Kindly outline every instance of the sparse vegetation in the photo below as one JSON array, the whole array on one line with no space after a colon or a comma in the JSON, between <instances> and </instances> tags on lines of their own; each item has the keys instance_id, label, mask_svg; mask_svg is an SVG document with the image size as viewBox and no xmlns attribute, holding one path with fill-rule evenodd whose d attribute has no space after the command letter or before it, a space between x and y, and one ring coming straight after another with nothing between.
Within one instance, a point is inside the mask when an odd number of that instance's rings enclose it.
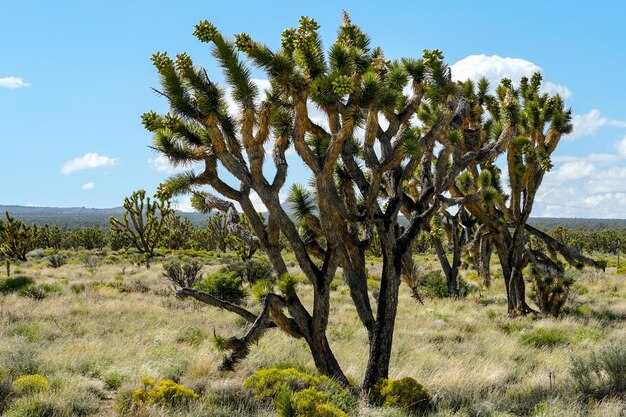
<instances>
[{"instance_id":1,"label":"sparse vegetation","mask_svg":"<svg viewBox=\"0 0 626 417\"><path fill-rule=\"evenodd\" d=\"M66 254L68 263L61 268L48 268L45 261L31 260L18 266L21 276L30 278L25 286L55 286L61 291L37 301L20 295L18 289L0 296L0 404L9 415L37 415L50 410L74 417L80 408L102 416L141 416L159 409L156 404L133 405L132 395L140 375L150 375L156 382L168 379L193 390L198 398L181 407L164 407L164 416L226 415L268 417L290 408L297 412L296 397L302 410L316 403L315 412L337 415L408 417L412 412L397 404L393 407L373 408L360 403L358 397L313 372L314 365L306 347L274 330L252 347L251 354L234 375L216 371L224 354L214 347L213 327L217 334L244 332L250 322L236 321L211 307L205 309L173 298L159 260L152 269L128 267L120 282L119 270L127 255L116 253L118 264L104 262L93 278L79 261L86 251ZM626 289L622 277L610 271L601 275L580 272L576 281L586 289L579 292L573 309L565 311L558 320L543 318L505 318L500 312L507 307L502 282L496 279L489 289L481 289L481 297L441 298L423 293L424 306L416 303L408 286L401 287L397 326L398 337L391 363L393 381L412 377L430 394L433 416L498 415L544 415L549 412L577 416L597 415L618 416L624 405L619 379L621 362L619 341L623 339ZM330 323L330 339L341 363L350 364L347 377L357 379L365 369L362 340L367 336L361 327L355 326L356 314L350 307L348 287L338 275ZM24 375L45 375L51 388L30 394L17 394L12 383ZM432 271L440 264L434 253L418 255L415 260ZM211 276L225 265L224 258L213 257L204 265ZM313 300L310 285L298 279L298 290L306 304ZM260 389L242 382L250 375L266 376ZM135 280L140 280L148 291L120 291L120 284L130 288ZM264 390L269 390L266 399L254 398ZM237 281L237 293L249 284ZM295 396L297 392L314 387L314 391ZM283 394L280 386L295 387ZM441 289L445 289L445 278L440 274ZM380 267L373 259L372 274ZM241 305L254 307L248 298ZM461 270L461 277L475 273Z\"/></svg>"},{"instance_id":2,"label":"sparse vegetation","mask_svg":"<svg viewBox=\"0 0 626 417\"><path fill-rule=\"evenodd\" d=\"M109 230L91 226L71 230L53 225L29 225L7 213L0 223L0 256L7 276L0 279L0 415L10 417L177 417L224 416L335 417L622 416L626 411L626 273L619 259L623 230L573 231L558 225L549 233L530 224L529 218L544 175L552 169L551 157L562 137L572 131L572 113L560 95L550 93L539 72L517 80L503 79L493 88L486 79L456 81L440 50L432 49L415 58L388 59L346 12L330 49L324 51L319 23L307 16L283 32L275 50L242 32L229 39L206 19L196 24L194 35L209 47L226 82L220 86L184 52L171 59L165 51L152 56L170 112L142 114L142 123L153 135L153 149L175 166L202 167L202 172L179 171L160 185L152 198L142 189L125 198L122 218L110 217ZM173 210L174 197L190 193L193 208L211 217L199 228ZM289 149L312 177L287 187ZM263 92L253 77L258 71L269 81ZM259 214L258 201L268 210Z\"/></svg>"}]
</instances>

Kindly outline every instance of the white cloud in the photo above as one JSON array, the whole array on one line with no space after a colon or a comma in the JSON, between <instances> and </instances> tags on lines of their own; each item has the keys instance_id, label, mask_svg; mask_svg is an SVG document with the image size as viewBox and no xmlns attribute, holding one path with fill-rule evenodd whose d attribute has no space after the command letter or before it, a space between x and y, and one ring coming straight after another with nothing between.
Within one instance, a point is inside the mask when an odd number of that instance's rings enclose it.
<instances>
[{"instance_id":1,"label":"white cloud","mask_svg":"<svg viewBox=\"0 0 626 417\"><path fill-rule=\"evenodd\" d=\"M608 123L608 119L602 116L599 110L593 108L590 112L580 115L575 115L572 117L573 131L568 137L572 139L579 137L594 135L598 129Z\"/></svg>"},{"instance_id":2,"label":"white cloud","mask_svg":"<svg viewBox=\"0 0 626 417\"><path fill-rule=\"evenodd\" d=\"M543 85L543 91L551 95L555 95L557 94L566 99L571 97L572 93L567 87L562 85L549 82L544 82Z\"/></svg>"},{"instance_id":3,"label":"white cloud","mask_svg":"<svg viewBox=\"0 0 626 417\"><path fill-rule=\"evenodd\" d=\"M533 216L544 217L576 217L599 218L626 218L626 167L621 166L620 159L599 161L597 166L591 163L591 157L578 158L572 157L561 157L568 160L559 167L559 168L547 173L537 196Z\"/></svg>"},{"instance_id":4,"label":"white cloud","mask_svg":"<svg viewBox=\"0 0 626 417\"><path fill-rule=\"evenodd\" d=\"M586 161L577 161L575 162L567 162L560 166L558 170L554 173L555 178L559 181L572 181L577 180L588 177L593 174L595 170L594 166L590 163Z\"/></svg>"},{"instance_id":5,"label":"white cloud","mask_svg":"<svg viewBox=\"0 0 626 417\"><path fill-rule=\"evenodd\" d=\"M463 81L469 79L476 81L484 77L489 81L492 90L498 85L501 79L505 77L510 79L517 84L522 76L530 77L533 73L538 72L543 74L543 69L532 62L518 58L502 57L495 55L488 56L484 54L479 55L471 55L457 62L451 66L452 75L453 79ZM549 82L544 82L543 87L544 91L551 94L560 94L563 98L567 98L572 95L571 91L565 86Z\"/></svg>"},{"instance_id":6,"label":"white cloud","mask_svg":"<svg viewBox=\"0 0 626 417\"><path fill-rule=\"evenodd\" d=\"M163 155L160 155L156 157L148 160L150 167L157 171L162 172L167 172L171 173L176 171L176 169L169 161L167 157Z\"/></svg>"},{"instance_id":7,"label":"white cloud","mask_svg":"<svg viewBox=\"0 0 626 417\"><path fill-rule=\"evenodd\" d=\"M88 182L81 186L82 189L85 190L91 190L95 188L95 183L93 182Z\"/></svg>"},{"instance_id":8,"label":"white cloud","mask_svg":"<svg viewBox=\"0 0 626 417\"><path fill-rule=\"evenodd\" d=\"M626 136L625 136L616 144L616 148L619 155L626 158Z\"/></svg>"},{"instance_id":9,"label":"white cloud","mask_svg":"<svg viewBox=\"0 0 626 417\"><path fill-rule=\"evenodd\" d=\"M606 126L618 127L626 128L626 121L615 120L611 120L603 116L598 109L594 109L584 114L572 116L573 132L565 138L574 139L580 137L595 135L600 128Z\"/></svg>"},{"instance_id":10,"label":"white cloud","mask_svg":"<svg viewBox=\"0 0 626 417\"><path fill-rule=\"evenodd\" d=\"M95 153L87 153L81 157L75 158L66 162L62 168L61 172L66 175L83 170L110 167L117 164L117 159Z\"/></svg>"},{"instance_id":11,"label":"white cloud","mask_svg":"<svg viewBox=\"0 0 626 417\"><path fill-rule=\"evenodd\" d=\"M15 89L23 87L27 87L31 85L29 84L24 82L22 78L16 77L10 76L12 77L8 77L0 78L0 87L3 88Z\"/></svg>"}]
</instances>

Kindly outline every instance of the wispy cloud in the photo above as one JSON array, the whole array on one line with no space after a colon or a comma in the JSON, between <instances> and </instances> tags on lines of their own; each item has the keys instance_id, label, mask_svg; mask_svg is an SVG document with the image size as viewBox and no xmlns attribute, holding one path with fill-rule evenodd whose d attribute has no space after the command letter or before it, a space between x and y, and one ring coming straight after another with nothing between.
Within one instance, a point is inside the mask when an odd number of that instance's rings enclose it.
<instances>
[{"instance_id":1,"label":"wispy cloud","mask_svg":"<svg viewBox=\"0 0 626 417\"><path fill-rule=\"evenodd\" d=\"M95 188L95 183L93 182L88 182L81 186L82 189L85 190L91 190Z\"/></svg>"},{"instance_id":2,"label":"wispy cloud","mask_svg":"<svg viewBox=\"0 0 626 417\"><path fill-rule=\"evenodd\" d=\"M61 172L66 175L79 171L91 169L104 168L113 166L117 164L117 159L95 153L87 153L81 157L78 157L66 162L63 166Z\"/></svg>"},{"instance_id":3,"label":"wispy cloud","mask_svg":"<svg viewBox=\"0 0 626 417\"><path fill-rule=\"evenodd\" d=\"M23 87L27 87L31 85L29 84L24 82L22 78L10 76L11 77L6 77L0 78L0 87L3 88L15 89Z\"/></svg>"},{"instance_id":4,"label":"wispy cloud","mask_svg":"<svg viewBox=\"0 0 626 417\"><path fill-rule=\"evenodd\" d=\"M595 153L585 156L561 156L552 158L558 168L547 173L537 196L535 209L533 211L533 216L562 217L579 217L624 218L626 214L626 168L622 165L626 157L626 135L621 140L614 143L615 154L607 154Z\"/></svg>"},{"instance_id":5,"label":"wispy cloud","mask_svg":"<svg viewBox=\"0 0 626 417\"><path fill-rule=\"evenodd\" d=\"M595 135L600 128L607 126L622 128L626 128L626 121L616 120L612 120L606 117L604 117L598 109L593 109L587 113L574 115L572 118L573 128L573 132L565 138L569 139L574 139L580 137L591 136Z\"/></svg>"}]
</instances>

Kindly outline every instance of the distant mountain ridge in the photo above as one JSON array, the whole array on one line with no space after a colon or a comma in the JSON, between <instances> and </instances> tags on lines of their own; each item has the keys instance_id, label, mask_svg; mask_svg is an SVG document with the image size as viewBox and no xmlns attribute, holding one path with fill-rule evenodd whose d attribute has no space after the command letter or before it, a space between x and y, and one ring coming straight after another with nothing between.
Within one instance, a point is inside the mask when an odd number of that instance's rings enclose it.
<instances>
[{"instance_id":1,"label":"distant mountain ridge","mask_svg":"<svg viewBox=\"0 0 626 417\"><path fill-rule=\"evenodd\" d=\"M92 227L109 228L109 218L112 216L121 216L125 211L123 207L106 208L102 209L96 208L74 207L61 208L55 207L42 207L10 205L0 205L0 218L4 217L4 212L7 211L14 217L19 219L28 224L36 224L41 225L45 224L56 225L63 229L73 230L88 227ZM204 226L209 215L195 212L191 213L181 212L177 212L182 218L188 218L197 227Z\"/></svg>"},{"instance_id":2,"label":"distant mountain ridge","mask_svg":"<svg viewBox=\"0 0 626 417\"><path fill-rule=\"evenodd\" d=\"M0 205L0 215L4 216L4 212L8 211L11 215L29 224L35 223L40 225L45 224L56 225L65 229L79 229L83 227L98 227L109 228L109 216L121 216L124 212L123 207L103 208L69 207L65 208L10 205ZM573 230L594 230L594 231L615 229L626 230L626 219L599 219L577 218L531 218L530 223L534 226L547 231L551 230L558 226L563 226ZM195 212L177 212L181 217L188 218L196 227L204 226L209 215ZM283 208L291 216L293 211L288 203L282 203ZM268 212L261 213L267 218Z\"/></svg>"}]
</instances>

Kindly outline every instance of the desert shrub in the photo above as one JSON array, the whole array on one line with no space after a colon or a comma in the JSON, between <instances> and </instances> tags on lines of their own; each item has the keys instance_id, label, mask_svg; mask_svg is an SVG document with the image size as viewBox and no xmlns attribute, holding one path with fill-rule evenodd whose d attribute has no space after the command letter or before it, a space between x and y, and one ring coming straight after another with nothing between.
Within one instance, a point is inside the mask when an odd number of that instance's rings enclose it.
<instances>
[{"instance_id":1,"label":"desert shrub","mask_svg":"<svg viewBox=\"0 0 626 417\"><path fill-rule=\"evenodd\" d=\"M12 385L11 381L6 372L2 369L0 369L0 416L6 407L13 393Z\"/></svg>"},{"instance_id":2,"label":"desert shrub","mask_svg":"<svg viewBox=\"0 0 626 417\"><path fill-rule=\"evenodd\" d=\"M48 295L53 294L59 294L62 292L61 288L55 285L49 284L42 284L40 285L34 285L30 286L20 289L19 294L22 296L34 299L35 300L41 300L45 299Z\"/></svg>"},{"instance_id":3,"label":"desert shrub","mask_svg":"<svg viewBox=\"0 0 626 417\"><path fill-rule=\"evenodd\" d=\"M319 383L318 378L292 368L281 369L275 368L269 368L267 369L262 369L258 371L245 380L244 387L251 390L254 396L258 399L262 399L275 398L282 390L287 390L295 392L315 386Z\"/></svg>"},{"instance_id":4,"label":"desert shrub","mask_svg":"<svg viewBox=\"0 0 626 417\"><path fill-rule=\"evenodd\" d=\"M79 294L85 291L86 287L87 286L83 283L78 283L76 284L72 284L70 287L71 291L75 293L75 294Z\"/></svg>"},{"instance_id":5,"label":"desert shrub","mask_svg":"<svg viewBox=\"0 0 626 417\"><path fill-rule=\"evenodd\" d=\"M348 417L348 414L342 410L328 403L318 404L315 411L317 417Z\"/></svg>"},{"instance_id":6,"label":"desert shrub","mask_svg":"<svg viewBox=\"0 0 626 417\"><path fill-rule=\"evenodd\" d=\"M297 392L294 394L293 399L297 416L311 416L316 415L316 410L317 406L323 403L326 399L326 395L315 388L311 387Z\"/></svg>"},{"instance_id":7,"label":"desert shrub","mask_svg":"<svg viewBox=\"0 0 626 417\"><path fill-rule=\"evenodd\" d=\"M619 396L624 396L626 393L626 344L615 342L590 353L586 355L571 357L571 363L570 374L574 385L578 393L586 397L591 396L601 398L608 395Z\"/></svg>"},{"instance_id":8,"label":"desert shrub","mask_svg":"<svg viewBox=\"0 0 626 417\"><path fill-rule=\"evenodd\" d=\"M148 284L144 281L140 279L135 279L130 282L127 286L128 293L129 292L140 293L144 294L149 292L150 288Z\"/></svg>"},{"instance_id":9,"label":"desert shrub","mask_svg":"<svg viewBox=\"0 0 626 417\"><path fill-rule=\"evenodd\" d=\"M0 293L6 294L19 291L33 285L35 281L31 278L26 276L17 276L13 277L8 277L0 280Z\"/></svg>"},{"instance_id":10,"label":"desert shrub","mask_svg":"<svg viewBox=\"0 0 626 417\"><path fill-rule=\"evenodd\" d=\"M279 417L348 417L348 414L339 408L327 402L329 400L328 395L312 387L296 392L295 394L288 390L281 391L277 397L275 403L276 410Z\"/></svg>"},{"instance_id":11,"label":"desert shrub","mask_svg":"<svg viewBox=\"0 0 626 417\"><path fill-rule=\"evenodd\" d=\"M292 398L293 408L296 417L347 417L348 415L343 410L328 402L332 399L328 395L312 387L295 393Z\"/></svg>"},{"instance_id":12,"label":"desert shrub","mask_svg":"<svg viewBox=\"0 0 626 417\"><path fill-rule=\"evenodd\" d=\"M274 273L271 264L266 259L257 259L253 258L244 261L240 260L233 260L229 261L223 271L226 272L231 272L244 281L250 284L253 284L259 280L267 280L274 281Z\"/></svg>"},{"instance_id":13,"label":"desert shrub","mask_svg":"<svg viewBox=\"0 0 626 417\"><path fill-rule=\"evenodd\" d=\"M326 376L314 376L292 368L281 369L277 368L261 369L244 381L244 387L250 390L255 397L260 400L273 400L279 416L310 416L314 417L325 416L347 416L344 410L355 408L356 400L347 391ZM325 406L320 409L321 404Z\"/></svg>"},{"instance_id":14,"label":"desert shrub","mask_svg":"<svg viewBox=\"0 0 626 417\"><path fill-rule=\"evenodd\" d=\"M114 390L119 388L125 380L125 376L119 372L113 369L107 371L102 375L101 379L104 384L105 388L110 390Z\"/></svg>"},{"instance_id":15,"label":"desert shrub","mask_svg":"<svg viewBox=\"0 0 626 417\"><path fill-rule=\"evenodd\" d=\"M43 249L39 248L37 249L36 249L29 251L26 255L28 259L40 259L44 257L45 257L45 252Z\"/></svg>"},{"instance_id":16,"label":"desert shrub","mask_svg":"<svg viewBox=\"0 0 626 417\"><path fill-rule=\"evenodd\" d=\"M441 272L437 271L432 271L424 274L420 279L422 292L429 296L436 298L445 298L449 296L448 292L448 288L445 276Z\"/></svg>"},{"instance_id":17,"label":"desert shrub","mask_svg":"<svg viewBox=\"0 0 626 417\"><path fill-rule=\"evenodd\" d=\"M61 386L57 389L44 391L31 395L20 397L13 402L6 411L3 417L64 417L93 415L100 409L100 402L98 398L88 391L84 384L73 384L69 385Z\"/></svg>"},{"instance_id":18,"label":"desert shrub","mask_svg":"<svg viewBox=\"0 0 626 417\"><path fill-rule=\"evenodd\" d=\"M203 280L195 285L195 289L206 293L222 300L234 303L239 303L247 297L247 291L243 286L241 278L237 277L234 273L228 273L218 272L207 276L204 280Z\"/></svg>"},{"instance_id":19,"label":"desert shrub","mask_svg":"<svg viewBox=\"0 0 626 417\"><path fill-rule=\"evenodd\" d=\"M39 392L46 391L50 389L50 384L48 380L45 376L38 374L31 374L29 375L23 375L13 381L12 386L15 392L19 394L26 395L33 394Z\"/></svg>"},{"instance_id":20,"label":"desert shrub","mask_svg":"<svg viewBox=\"0 0 626 417\"><path fill-rule=\"evenodd\" d=\"M98 269L99 269L102 264L102 257L97 255L88 255L81 257L81 262L86 268L90 274L94 275Z\"/></svg>"},{"instance_id":21,"label":"desert shrub","mask_svg":"<svg viewBox=\"0 0 626 417\"><path fill-rule=\"evenodd\" d=\"M374 387L373 392L373 396L375 401L385 406L398 407L413 411L425 411L430 407L431 397L427 390L413 378L406 377L398 380L388 379L381 378Z\"/></svg>"},{"instance_id":22,"label":"desert shrub","mask_svg":"<svg viewBox=\"0 0 626 417\"><path fill-rule=\"evenodd\" d=\"M315 388L327 394L332 395L344 391L344 389L331 379L325 376L314 376L298 370L294 368L270 368L259 370L244 381L244 387L251 390L254 396L258 399L262 399L275 398L281 391L286 389L291 391L296 392L309 388Z\"/></svg>"},{"instance_id":23,"label":"desert shrub","mask_svg":"<svg viewBox=\"0 0 626 417\"><path fill-rule=\"evenodd\" d=\"M48 257L48 266L52 268L58 268L66 264L66 258L57 254L53 254Z\"/></svg>"},{"instance_id":24,"label":"desert shrub","mask_svg":"<svg viewBox=\"0 0 626 417\"><path fill-rule=\"evenodd\" d=\"M564 331L556 329L536 328L522 334L520 339L523 344L539 348L553 348L559 345L567 343L570 341L569 335Z\"/></svg>"},{"instance_id":25,"label":"desert shrub","mask_svg":"<svg viewBox=\"0 0 626 417\"><path fill-rule=\"evenodd\" d=\"M187 404L192 401L198 399L198 395L190 388L170 380L162 380L155 387L155 381L148 378L141 378L145 388L136 389L132 394L132 398L135 404L142 405L150 405L155 404L169 406L178 406Z\"/></svg>"},{"instance_id":26,"label":"desert shrub","mask_svg":"<svg viewBox=\"0 0 626 417\"><path fill-rule=\"evenodd\" d=\"M3 415L3 417L31 417L54 416L54 410L44 404L37 398L31 397L27 397L19 398L10 405Z\"/></svg>"},{"instance_id":27,"label":"desert shrub","mask_svg":"<svg viewBox=\"0 0 626 417\"><path fill-rule=\"evenodd\" d=\"M163 264L164 271L163 276L171 282L177 287L184 288L193 288L196 283L200 280L200 274L202 267L201 263L195 259L181 261L180 259L172 257L166 260Z\"/></svg>"},{"instance_id":28,"label":"desert shrub","mask_svg":"<svg viewBox=\"0 0 626 417\"><path fill-rule=\"evenodd\" d=\"M38 372L40 365L40 361L34 349L28 344L23 341L26 339L18 339L12 345L10 350L3 351L0 355L0 368L9 378L14 379L21 375L30 374L35 374Z\"/></svg>"}]
</instances>

